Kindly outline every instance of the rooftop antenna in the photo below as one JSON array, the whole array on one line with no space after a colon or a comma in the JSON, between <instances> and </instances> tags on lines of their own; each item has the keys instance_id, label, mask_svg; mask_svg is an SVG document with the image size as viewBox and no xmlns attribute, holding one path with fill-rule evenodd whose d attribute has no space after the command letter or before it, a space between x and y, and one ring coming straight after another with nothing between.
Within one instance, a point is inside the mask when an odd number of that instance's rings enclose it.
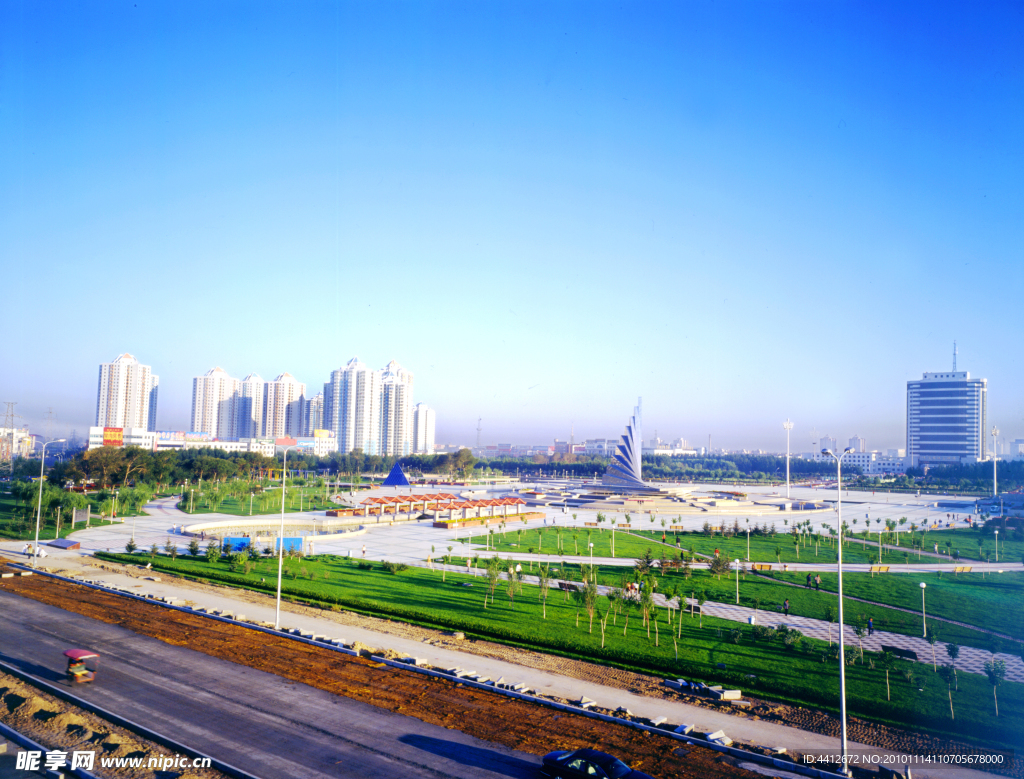
<instances>
[{"instance_id":1,"label":"rooftop antenna","mask_svg":"<svg viewBox=\"0 0 1024 779\"><path fill-rule=\"evenodd\" d=\"M957 358L957 345L954 339L953 358L953 372L955 373L957 370L956 364Z\"/></svg>"},{"instance_id":2,"label":"rooftop antenna","mask_svg":"<svg viewBox=\"0 0 1024 779\"><path fill-rule=\"evenodd\" d=\"M477 437L476 442L476 446L478 450L481 448L482 420L482 418L478 418Z\"/></svg>"}]
</instances>

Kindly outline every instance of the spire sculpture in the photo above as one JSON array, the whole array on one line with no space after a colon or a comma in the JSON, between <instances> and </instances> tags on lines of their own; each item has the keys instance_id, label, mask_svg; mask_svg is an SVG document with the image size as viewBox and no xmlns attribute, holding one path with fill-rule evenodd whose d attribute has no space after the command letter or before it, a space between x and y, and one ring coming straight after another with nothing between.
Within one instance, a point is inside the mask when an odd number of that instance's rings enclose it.
<instances>
[{"instance_id":1,"label":"spire sculpture","mask_svg":"<svg viewBox=\"0 0 1024 779\"><path fill-rule=\"evenodd\" d=\"M602 484L609 487L628 488L646 488L641 475L642 419L641 411L642 399L638 399L638 403L634 410L634 414L626 425L625 430L617 447L611 463L602 479Z\"/></svg>"}]
</instances>

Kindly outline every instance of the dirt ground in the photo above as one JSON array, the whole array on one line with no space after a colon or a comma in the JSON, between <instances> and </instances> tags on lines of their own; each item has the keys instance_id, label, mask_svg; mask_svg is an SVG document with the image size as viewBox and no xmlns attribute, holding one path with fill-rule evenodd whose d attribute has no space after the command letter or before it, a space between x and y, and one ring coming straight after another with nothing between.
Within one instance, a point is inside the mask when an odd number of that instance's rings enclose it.
<instances>
[{"instance_id":1,"label":"dirt ground","mask_svg":"<svg viewBox=\"0 0 1024 779\"><path fill-rule=\"evenodd\" d=\"M676 693L665 686L661 678L485 641L456 640L450 633L344 611L326 611L294 603L282 607L292 613L329 619L340 624L366 628L382 634L398 636L556 673L568 677L626 690L635 694L678 701L722 712L741 718L779 723L836 738L840 737L840 722L838 716L817 710L747 697L752 705L745 709L704 697ZM969 754L975 751L971 745L875 723L850 716L847 723L849 740L884 749L914 754ZM142 579L153 574L140 567L95 561L96 567ZM223 588L160 572L159 577L175 578L177 586L199 592L223 592ZM261 593L231 588L231 597L255 604L273 604L273 599ZM1024 779L1024 761L1018 761L1018 767L1001 773Z\"/></svg>"},{"instance_id":2,"label":"dirt ground","mask_svg":"<svg viewBox=\"0 0 1024 779\"><path fill-rule=\"evenodd\" d=\"M538 756L554 750L597 746L622 758L633 767L658 777L762 777L738 767L733 759L708 749L684 745L673 739L513 699L498 694L376 663L366 658L341 655L330 650L134 600L38 576L2 579L3 589L98 620L213 656L268 672L330 692L462 732Z\"/></svg>"},{"instance_id":3,"label":"dirt ground","mask_svg":"<svg viewBox=\"0 0 1024 779\"><path fill-rule=\"evenodd\" d=\"M96 761L92 772L106 779L216 779L226 779L223 774L213 769L181 772L123 768L100 768L99 756L118 758L148 758L158 756L173 756L167 749L116 726L84 710L44 693L12 676L0 672L0 721L26 736L49 748L65 751L92 751L96 753Z\"/></svg>"}]
</instances>

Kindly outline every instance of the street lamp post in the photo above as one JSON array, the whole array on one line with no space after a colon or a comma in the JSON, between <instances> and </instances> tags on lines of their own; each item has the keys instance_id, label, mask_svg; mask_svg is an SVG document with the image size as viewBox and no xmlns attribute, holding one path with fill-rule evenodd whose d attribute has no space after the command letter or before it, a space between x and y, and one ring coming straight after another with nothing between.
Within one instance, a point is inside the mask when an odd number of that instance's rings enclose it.
<instances>
[{"instance_id":1,"label":"street lamp post","mask_svg":"<svg viewBox=\"0 0 1024 779\"><path fill-rule=\"evenodd\" d=\"M740 563L740 559L735 559L734 563L736 571L736 604L739 605L739 581Z\"/></svg>"},{"instance_id":2,"label":"street lamp post","mask_svg":"<svg viewBox=\"0 0 1024 779\"><path fill-rule=\"evenodd\" d=\"M589 544L591 563L591 574L593 577L593 549L594 545L591 541Z\"/></svg>"},{"instance_id":3,"label":"street lamp post","mask_svg":"<svg viewBox=\"0 0 1024 779\"><path fill-rule=\"evenodd\" d=\"M43 483L45 467L45 459L46 447L51 443L63 443L66 439L58 439L48 442L44 442L42 449L41 465L38 500L37 511L37 517L35 537L35 543L33 547L32 567L35 568L38 560L39 552L38 548L39 544L39 539L41 515L41 504L43 488Z\"/></svg>"},{"instance_id":4,"label":"street lamp post","mask_svg":"<svg viewBox=\"0 0 1024 779\"><path fill-rule=\"evenodd\" d=\"M922 594L922 614L923 632L923 636L926 640L927 638L926 613L925 608L925 595L926 583L921 581L920 586Z\"/></svg>"},{"instance_id":5,"label":"street lamp post","mask_svg":"<svg viewBox=\"0 0 1024 779\"><path fill-rule=\"evenodd\" d=\"M283 566L283 551L285 508L286 474L286 468L287 450L297 448L297 445L291 446L285 447L283 451L281 519L279 541L279 564L276 601L275 630L280 630L280 614Z\"/></svg>"},{"instance_id":6,"label":"street lamp post","mask_svg":"<svg viewBox=\"0 0 1024 779\"><path fill-rule=\"evenodd\" d=\"M994 425L991 432L993 440L993 497L998 496L997 483L997 460L998 460L996 448L997 444L997 437L999 434L999 430Z\"/></svg>"},{"instance_id":7,"label":"street lamp post","mask_svg":"<svg viewBox=\"0 0 1024 779\"><path fill-rule=\"evenodd\" d=\"M842 560L843 528L841 512L842 495L841 474L841 464L844 457L851 452L853 448L847 447L842 454L838 456L828 449L823 449L822 453L833 457L837 463L837 477L838 499L837 505L838 523L837 567L838 581L838 612L839 634L840 690L841 736L841 750L842 760L840 771L846 775L850 774L847 765L848 738L846 708L845 683L845 656L844 633L843 600L843 579Z\"/></svg>"},{"instance_id":8,"label":"street lamp post","mask_svg":"<svg viewBox=\"0 0 1024 779\"><path fill-rule=\"evenodd\" d=\"M786 471L786 484L787 490L786 495L787 499L790 498L790 432L793 428L793 423L787 418L786 422L784 422L783 426L786 431L787 437Z\"/></svg>"},{"instance_id":9,"label":"street lamp post","mask_svg":"<svg viewBox=\"0 0 1024 779\"><path fill-rule=\"evenodd\" d=\"M995 538L995 562L998 563L998 557L999 551L998 544L998 540L999 530L994 530Z\"/></svg>"}]
</instances>

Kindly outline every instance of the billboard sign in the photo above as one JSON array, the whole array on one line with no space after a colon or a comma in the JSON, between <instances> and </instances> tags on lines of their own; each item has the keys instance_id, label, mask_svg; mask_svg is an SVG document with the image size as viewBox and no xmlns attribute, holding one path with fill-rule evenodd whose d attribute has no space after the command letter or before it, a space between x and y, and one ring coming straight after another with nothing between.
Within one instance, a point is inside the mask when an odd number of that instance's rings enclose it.
<instances>
[{"instance_id":1,"label":"billboard sign","mask_svg":"<svg viewBox=\"0 0 1024 779\"><path fill-rule=\"evenodd\" d=\"M119 427L104 427L103 432L103 446L114 446L119 447L123 446L123 428Z\"/></svg>"},{"instance_id":2,"label":"billboard sign","mask_svg":"<svg viewBox=\"0 0 1024 779\"><path fill-rule=\"evenodd\" d=\"M332 430L322 429L317 429L313 431L313 438L334 438L334 433Z\"/></svg>"}]
</instances>

